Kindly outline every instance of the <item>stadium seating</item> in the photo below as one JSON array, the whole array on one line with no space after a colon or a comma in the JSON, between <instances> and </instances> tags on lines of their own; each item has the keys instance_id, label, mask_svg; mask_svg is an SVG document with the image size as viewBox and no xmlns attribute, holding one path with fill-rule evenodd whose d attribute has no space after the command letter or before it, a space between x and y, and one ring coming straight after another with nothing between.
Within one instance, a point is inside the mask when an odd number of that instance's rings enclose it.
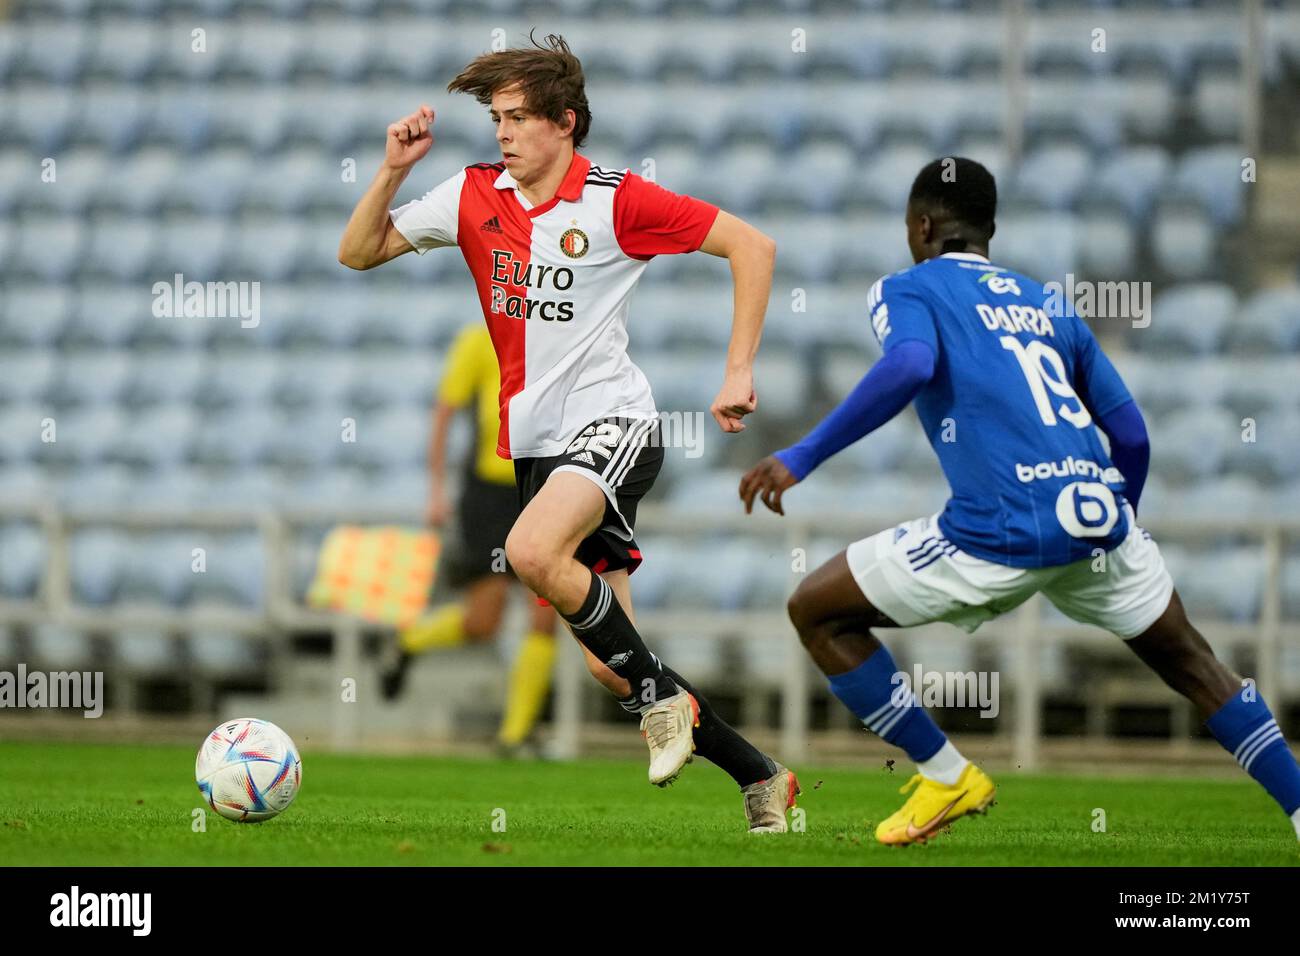
<instances>
[{"instance_id":1,"label":"stadium seating","mask_svg":"<svg viewBox=\"0 0 1300 956\"><path fill-rule=\"evenodd\" d=\"M455 251L406 258L374 274L356 275L335 261L339 230L378 161L383 122L436 94L438 146L399 195L411 200L464 163L496 155L480 106L436 91L521 5L512 0L330 0L15 0L0 45L0 504L57 503L71 510L315 507L423 507L430 404L446 347L479 306ZM1143 330L1093 323L1148 416L1156 465L1142 510L1151 516L1216 516L1227 499L1247 517L1297 512L1300 468L1300 287L1250 288L1227 266L1253 196L1241 177L1241 51L1221 5L1172 2L1095 4L1161 28L1112 31L1113 55L1099 56L1068 36L1089 36L1095 16L1054 0L1031 2L1024 151L1008 153L1001 36L979 3L785 0L630 0L637 42L610 44L595 0L555 0L588 71L595 119L587 155L733 209L778 238L778 273L756 378L763 413L741 443L705 442L699 459L670 453L656 498L689 515L734 512L739 468L796 437L859 381L879 352L864 311L873 279L909 264L901 218L911 177L935 155L974 155L998 174L1004 204L993 249L998 260L1042 279L1155 280L1153 323ZM133 531L92 524L72 532L69 553L72 596L80 603L262 606L266 555L253 532ZM630 306L631 349L665 411L706 411L717 391L731 322L727 266L704 256L653 261ZM790 589L789 561L726 537L707 542L647 533L637 606L777 609ZM913 415L906 415L842 454L786 499L804 513L850 507L926 515L942 505L944 484ZM111 655L134 674L195 670L215 680L250 675L265 661L266 643L214 628L185 634L139 630L113 635ZM1243 623L1260 608L1258 553L1211 544L1198 553L1169 550L1199 611ZM188 280L260 282L261 321L157 315L176 273ZM37 522L0 520L0 598L35 598L50 546ZM87 634L44 624L29 635L40 659L77 664L93 653ZM1300 21L1271 18L1264 75L1300 61ZM789 14L818 13L806 55L790 51ZM779 676L785 652L755 641L747 661L758 673ZM1284 567L1284 612L1300 618L1300 555ZM295 542L294 587L300 597L311 573L311 540ZM928 661L969 662L968 650L917 645ZM210 539L207 573L190 571L193 542ZM207 53L190 49L194 16L207 23ZM0 661L16 646L15 632L0 621ZM1258 441L1243 441L1243 419L1254 420ZM56 182L42 181L43 160L53 157ZM955 29L933 31L934 16L950 17Z\"/></svg>"}]
</instances>

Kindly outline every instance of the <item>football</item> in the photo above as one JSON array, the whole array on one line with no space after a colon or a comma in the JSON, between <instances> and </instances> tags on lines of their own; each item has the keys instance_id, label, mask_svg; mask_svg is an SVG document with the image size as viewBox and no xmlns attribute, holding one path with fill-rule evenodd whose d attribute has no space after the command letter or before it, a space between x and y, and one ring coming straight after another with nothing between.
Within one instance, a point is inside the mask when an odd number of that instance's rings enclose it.
<instances>
[{"instance_id":1,"label":"football","mask_svg":"<svg viewBox=\"0 0 1300 956\"><path fill-rule=\"evenodd\" d=\"M292 803L301 785L302 770L300 757L292 739L274 723L254 718L238 718L221 723L207 735L196 757L195 774L198 787L211 808L221 816L236 822L260 822L277 816Z\"/></svg>"}]
</instances>

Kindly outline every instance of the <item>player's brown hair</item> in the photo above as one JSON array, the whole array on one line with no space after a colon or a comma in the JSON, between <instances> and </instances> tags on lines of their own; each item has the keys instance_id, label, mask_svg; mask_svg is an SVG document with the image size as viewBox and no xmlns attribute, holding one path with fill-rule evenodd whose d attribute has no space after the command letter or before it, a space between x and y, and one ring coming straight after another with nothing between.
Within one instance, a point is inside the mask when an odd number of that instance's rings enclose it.
<instances>
[{"instance_id":1,"label":"player's brown hair","mask_svg":"<svg viewBox=\"0 0 1300 956\"><path fill-rule=\"evenodd\" d=\"M574 110L573 145L575 149L581 146L590 128L591 114L585 92L585 81L582 66L561 35L547 35L544 44L538 44L530 32L529 39L533 45L482 54L470 62L448 85L448 92L470 93L481 105L489 106L494 93L518 85L528 111L547 118L558 125L564 125L566 110Z\"/></svg>"}]
</instances>

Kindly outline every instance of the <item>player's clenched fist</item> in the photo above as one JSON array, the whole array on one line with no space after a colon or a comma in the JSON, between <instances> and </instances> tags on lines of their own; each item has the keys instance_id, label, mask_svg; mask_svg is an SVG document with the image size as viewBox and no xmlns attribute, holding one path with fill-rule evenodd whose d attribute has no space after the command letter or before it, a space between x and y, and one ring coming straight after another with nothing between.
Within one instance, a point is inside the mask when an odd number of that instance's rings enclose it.
<instances>
[{"instance_id":1,"label":"player's clenched fist","mask_svg":"<svg viewBox=\"0 0 1300 956\"><path fill-rule=\"evenodd\" d=\"M782 493L799 481L780 460L774 456L769 456L763 459L742 477L739 489L740 497L744 501L747 514L751 513L755 496L759 496L768 509L782 515L784 514L781 502Z\"/></svg>"},{"instance_id":2,"label":"player's clenched fist","mask_svg":"<svg viewBox=\"0 0 1300 956\"><path fill-rule=\"evenodd\" d=\"M431 131L434 119L434 111L427 105L422 105L419 110L389 125L387 131L385 162L389 167L396 169L406 168L417 162L427 154L433 142Z\"/></svg>"},{"instance_id":3,"label":"player's clenched fist","mask_svg":"<svg viewBox=\"0 0 1300 956\"><path fill-rule=\"evenodd\" d=\"M757 397L752 384L752 373L737 371L727 373L722 387L711 406L711 413L724 432L734 433L744 430L745 426L741 419L756 410Z\"/></svg>"}]
</instances>

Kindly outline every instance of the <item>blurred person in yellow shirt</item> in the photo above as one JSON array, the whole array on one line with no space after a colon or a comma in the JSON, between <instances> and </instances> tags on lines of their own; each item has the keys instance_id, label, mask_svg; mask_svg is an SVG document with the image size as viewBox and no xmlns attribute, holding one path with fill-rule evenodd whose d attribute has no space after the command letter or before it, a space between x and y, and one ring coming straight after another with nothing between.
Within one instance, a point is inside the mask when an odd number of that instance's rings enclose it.
<instances>
[{"instance_id":1,"label":"blurred person in yellow shirt","mask_svg":"<svg viewBox=\"0 0 1300 956\"><path fill-rule=\"evenodd\" d=\"M391 700L400 695L412 659L423 652L496 639L514 578L505 556L505 540L520 511L513 462L498 456L496 446L499 423L499 366L486 325L478 321L462 329L452 346L437 396L429 454L431 486L426 518L433 528L447 529L454 510L446 492L446 449L451 423L458 412L473 407L475 429L474 448L465 465L457 504L455 535L449 536L440 571L451 588L462 591L461 599L434 607L398 635L398 650L381 675L384 698ZM512 667L498 743L506 751L516 751L525 745L543 709L550 685L556 652L556 612L529 592L529 627Z\"/></svg>"}]
</instances>

